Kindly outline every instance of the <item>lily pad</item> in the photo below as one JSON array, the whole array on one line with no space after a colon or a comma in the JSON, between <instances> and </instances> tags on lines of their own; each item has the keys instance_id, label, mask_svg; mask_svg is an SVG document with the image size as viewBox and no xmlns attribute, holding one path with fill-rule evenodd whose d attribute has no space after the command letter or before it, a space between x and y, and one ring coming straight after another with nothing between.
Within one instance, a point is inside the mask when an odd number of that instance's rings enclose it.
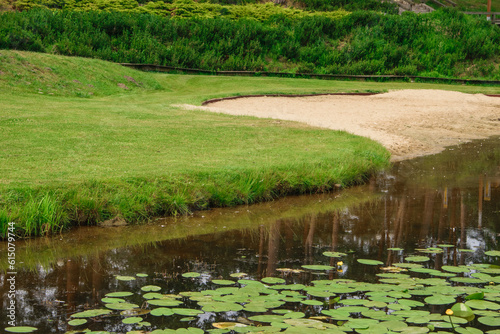
<instances>
[{"instance_id":1,"label":"lily pad","mask_svg":"<svg viewBox=\"0 0 500 334\"><path fill-rule=\"evenodd\" d=\"M132 309L139 308L139 306L135 304L129 303L115 303L113 304L105 304L106 307L111 309L114 310L127 310Z\"/></svg>"},{"instance_id":2,"label":"lily pad","mask_svg":"<svg viewBox=\"0 0 500 334\"><path fill-rule=\"evenodd\" d=\"M164 307L161 307L151 310L150 314L154 316L169 316L174 314L174 311L173 313L172 309Z\"/></svg>"},{"instance_id":3,"label":"lily pad","mask_svg":"<svg viewBox=\"0 0 500 334\"><path fill-rule=\"evenodd\" d=\"M7 327L6 326L5 331L13 333L30 333L35 331L39 329L35 327L25 326L16 326L14 327Z\"/></svg>"},{"instance_id":4,"label":"lily pad","mask_svg":"<svg viewBox=\"0 0 500 334\"><path fill-rule=\"evenodd\" d=\"M161 287L154 285L147 285L142 287L141 286L141 290L147 292L153 292L160 291L161 289Z\"/></svg>"},{"instance_id":5,"label":"lily pad","mask_svg":"<svg viewBox=\"0 0 500 334\"><path fill-rule=\"evenodd\" d=\"M76 319L68 321L68 324L72 326L78 326L84 324L88 322L86 319Z\"/></svg>"},{"instance_id":6,"label":"lily pad","mask_svg":"<svg viewBox=\"0 0 500 334\"><path fill-rule=\"evenodd\" d=\"M466 303L464 304L473 309L488 310L500 310L500 304L484 300L470 300L465 302Z\"/></svg>"},{"instance_id":7,"label":"lily pad","mask_svg":"<svg viewBox=\"0 0 500 334\"><path fill-rule=\"evenodd\" d=\"M411 257L406 257L405 260L409 262L425 262L430 260L430 258L426 256L409 256Z\"/></svg>"},{"instance_id":8,"label":"lily pad","mask_svg":"<svg viewBox=\"0 0 500 334\"><path fill-rule=\"evenodd\" d=\"M128 317L145 315L146 314L150 313L151 310L139 308L135 308L137 309L131 309L120 312L120 315Z\"/></svg>"},{"instance_id":9,"label":"lily pad","mask_svg":"<svg viewBox=\"0 0 500 334\"><path fill-rule=\"evenodd\" d=\"M131 281L136 279L135 277L131 276L119 276L121 275L114 277L118 280L123 281Z\"/></svg>"},{"instance_id":10,"label":"lily pad","mask_svg":"<svg viewBox=\"0 0 500 334\"><path fill-rule=\"evenodd\" d=\"M184 316L195 316L204 313L203 311L199 310L183 308L176 308L171 310L176 314Z\"/></svg>"},{"instance_id":11,"label":"lily pad","mask_svg":"<svg viewBox=\"0 0 500 334\"><path fill-rule=\"evenodd\" d=\"M490 251L488 251L484 253L485 255L492 256L496 256L496 257L500 256L500 251L494 250Z\"/></svg>"},{"instance_id":12,"label":"lily pad","mask_svg":"<svg viewBox=\"0 0 500 334\"><path fill-rule=\"evenodd\" d=\"M212 280L212 283L219 285L234 285L236 282L230 280L226 280L214 279L216 280Z\"/></svg>"},{"instance_id":13,"label":"lily pad","mask_svg":"<svg viewBox=\"0 0 500 334\"><path fill-rule=\"evenodd\" d=\"M106 315L112 312L111 310L103 309L96 309L92 310L89 310L72 314L71 317L74 318L84 318L97 317L102 315Z\"/></svg>"},{"instance_id":14,"label":"lily pad","mask_svg":"<svg viewBox=\"0 0 500 334\"><path fill-rule=\"evenodd\" d=\"M455 297L444 295L435 295L425 298L425 302L431 305L443 305L450 304L455 302Z\"/></svg>"},{"instance_id":15,"label":"lily pad","mask_svg":"<svg viewBox=\"0 0 500 334\"><path fill-rule=\"evenodd\" d=\"M488 317L482 317L478 318L478 321L483 324L489 326L497 327L500 326L500 317L492 317L486 316Z\"/></svg>"},{"instance_id":16,"label":"lily pad","mask_svg":"<svg viewBox=\"0 0 500 334\"><path fill-rule=\"evenodd\" d=\"M130 318L126 318L122 320L122 323L125 324L135 324L141 322L143 319L140 317L128 317Z\"/></svg>"},{"instance_id":17,"label":"lily pad","mask_svg":"<svg viewBox=\"0 0 500 334\"><path fill-rule=\"evenodd\" d=\"M302 265L302 269L303 268L311 270L317 270L321 271L326 270L330 270L334 269L334 267L326 265Z\"/></svg>"},{"instance_id":18,"label":"lily pad","mask_svg":"<svg viewBox=\"0 0 500 334\"><path fill-rule=\"evenodd\" d=\"M184 273L183 272L182 277L187 278L196 278L201 276L201 274L196 272L186 272L188 273Z\"/></svg>"},{"instance_id":19,"label":"lily pad","mask_svg":"<svg viewBox=\"0 0 500 334\"><path fill-rule=\"evenodd\" d=\"M322 255L329 257L335 258L340 257L348 255L347 254L339 252L335 252L327 251L322 253L324 254Z\"/></svg>"},{"instance_id":20,"label":"lily pad","mask_svg":"<svg viewBox=\"0 0 500 334\"><path fill-rule=\"evenodd\" d=\"M147 302L151 305L160 306L166 306L171 307L180 305L183 302L170 298L166 298L168 299L156 299L150 300Z\"/></svg>"},{"instance_id":21,"label":"lily pad","mask_svg":"<svg viewBox=\"0 0 500 334\"><path fill-rule=\"evenodd\" d=\"M362 264L369 265L383 265L384 263L380 261L367 259L357 259L357 263L358 262Z\"/></svg>"},{"instance_id":22,"label":"lily pad","mask_svg":"<svg viewBox=\"0 0 500 334\"><path fill-rule=\"evenodd\" d=\"M125 297L133 295L133 293L131 292L125 291L121 291L119 292L115 292L109 293L104 296L108 297Z\"/></svg>"},{"instance_id":23,"label":"lily pad","mask_svg":"<svg viewBox=\"0 0 500 334\"><path fill-rule=\"evenodd\" d=\"M282 279L283 278L273 277L264 277L266 278L262 278L261 281L267 284L277 284L286 283L286 280Z\"/></svg>"},{"instance_id":24,"label":"lily pad","mask_svg":"<svg viewBox=\"0 0 500 334\"><path fill-rule=\"evenodd\" d=\"M136 276L138 277L145 278L143 277L148 277L148 274L142 273L137 273Z\"/></svg>"}]
</instances>

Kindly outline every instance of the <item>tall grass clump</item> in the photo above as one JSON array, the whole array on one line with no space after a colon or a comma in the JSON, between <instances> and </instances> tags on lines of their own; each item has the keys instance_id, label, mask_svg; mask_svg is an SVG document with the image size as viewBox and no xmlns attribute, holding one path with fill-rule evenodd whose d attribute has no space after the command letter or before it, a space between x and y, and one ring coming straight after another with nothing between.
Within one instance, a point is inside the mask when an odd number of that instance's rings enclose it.
<instances>
[{"instance_id":1,"label":"tall grass clump","mask_svg":"<svg viewBox=\"0 0 500 334\"><path fill-rule=\"evenodd\" d=\"M57 232L60 232L68 226L69 221L67 212L60 202L56 194L51 193L47 193L39 197L31 197L20 206L16 219L14 220L20 222L16 225L16 229L21 230L24 235L44 235Z\"/></svg>"}]
</instances>

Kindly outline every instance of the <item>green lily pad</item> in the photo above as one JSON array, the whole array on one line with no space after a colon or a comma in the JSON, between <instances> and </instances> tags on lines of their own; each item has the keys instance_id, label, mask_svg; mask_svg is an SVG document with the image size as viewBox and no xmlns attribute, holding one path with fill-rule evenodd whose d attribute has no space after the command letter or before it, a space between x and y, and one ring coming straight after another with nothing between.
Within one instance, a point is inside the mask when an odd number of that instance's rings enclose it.
<instances>
[{"instance_id":1,"label":"green lily pad","mask_svg":"<svg viewBox=\"0 0 500 334\"><path fill-rule=\"evenodd\" d=\"M104 296L108 297L125 297L133 295L133 293L131 292L124 291L122 292L117 292L109 293Z\"/></svg>"},{"instance_id":2,"label":"green lily pad","mask_svg":"<svg viewBox=\"0 0 500 334\"><path fill-rule=\"evenodd\" d=\"M214 279L216 280L212 280L212 284L213 283L217 285L234 285L236 282L230 280L226 280Z\"/></svg>"},{"instance_id":3,"label":"green lily pad","mask_svg":"<svg viewBox=\"0 0 500 334\"><path fill-rule=\"evenodd\" d=\"M474 316L474 314L471 309L470 307L463 303L455 303L451 308L451 309L453 312L453 316L462 318L467 319L468 319Z\"/></svg>"},{"instance_id":4,"label":"green lily pad","mask_svg":"<svg viewBox=\"0 0 500 334\"><path fill-rule=\"evenodd\" d=\"M323 302L316 300L302 300L301 303L305 305L320 306L324 304Z\"/></svg>"},{"instance_id":5,"label":"green lily pad","mask_svg":"<svg viewBox=\"0 0 500 334\"><path fill-rule=\"evenodd\" d=\"M147 292L153 292L160 291L161 289L161 287L153 285L147 285L142 287L141 286L141 290Z\"/></svg>"},{"instance_id":6,"label":"green lily pad","mask_svg":"<svg viewBox=\"0 0 500 334\"><path fill-rule=\"evenodd\" d=\"M283 278L273 277L264 277L266 278L262 278L261 281L267 284L277 284L286 283L286 280L282 279Z\"/></svg>"},{"instance_id":7,"label":"green lily pad","mask_svg":"<svg viewBox=\"0 0 500 334\"><path fill-rule=\"evenodd\" d=\"M302 269L303 268L311 270L316 270L321 271L326 270L330 270L334 269L334 267L326 265L302 265Z\"/></svg>"},{"instance_id":8,"label":"green lily pad","mask_svg":"<svg viewBox=\"0 0 500 334\"><path fill-rule=\"evenodd\" d=\"M105 304L106 307L113 310L127 310L132 309L139 308L139 306L135 304L129 303L116 303L112 304Z\"/></svg>"},{"instance_id":9,"label":"green lily pad","mask_svg":"<svg viewBox=\"0 0 500 334\"><path fill-rule=\"evenodd\" d=\"M195 316L204 313L203 311L199 310L183 308L176 308L171 310L176 314L184 316Z\"/></svg>"},{"instance_id":10,"label":"green lily pad","mask_svg":"<svg viewBox=\"0 0 500 334\"><path fill-rule=\"evenodd\" d=\"M450 304L455 302L455 297L444 295L435 295L425 298L425 302L431 305L443 305Z\"/></svg>"},{"instance_id":11,"label":"green lily pad","mask_svg":"<svg viewBox=\"0 0 500 334\"><path fill-rule=\"evenodd\" d=\"M143 298L148 299L160 299L164 297L161 293L151 292L152 293L147 293L143 295Z\"/></svg>"},{"instance_id":12,"label":"green lily pad","mask_svg":"<svg viewBox=\"0 0 500 334\"><path fill-rule=\"evenodd\" d=\"M6 326L5 331L13 333L30 333L35 331L39 329L35 327L25 326L16 326L14 327L7 327Z\"/></svg>"},{"instance_id":13,"label":"green lily pad","mask_svg":"<svg viewBox=\"0 0 500 334\"><path fill-rule=\"evenodd\" d=\"M500 326L500 317L490 317L486 316L488 317L482 317L478 318L478 321L483 324L489 326L496 327Z\"/></svg>"},{"instance_id":14,"label":"green lily pad","mask_svg":"<svg viewBox=\"0 0 500 334\"><path fill-rule=\"evenodd\" d=\"M459 252L464 252L473 253L476 251L469 249L458 249Z\"/></svg>"},{"instance_id":15,"label":"green lily pad","mask_svg":"<svg viewBox=\"0 0 500 334\"><path fill-rule=\"evenodd\" d=\"M481 292L474 293L469 295L464 298L467 300L480 300L484 299L484 292L481 291Z\"/></svg>"},{"instance_id":16,"label":"green lily pad","mask_svg":"<svg viewBox=\"0 0 500 334\"><path fill-rule=\"evenodd\" d=\"M112 312L111 310L103 309L96 309L92 310L89 310L72 314L71 317L74 318L82 318L97 317L102 315L106 315Z\"/></svg>"},{"instance_id":17,"label":"green lily pad","mask_svg":"<svg viewBox=\"0 0 500 334\"><path fill-rule=\"evenodd\" d=\"M395 251L401 251L404 249L395 247L393 248L389 248L386 250Z\"/></svg>"},{"instance_id":18,"label":"green lily pad","mask_svg":"<svg viewBox=\"0 0 500 334\"><path fill-rule=\"evenodd\" d=\"M344 256L348 255L347 254L339 252L335 252L327 251L322 253L324 254L322 255L329 257L336 258Z\"/></svg>"},{"instance_id":19,"label":"green lily pad","mask_svg":"<svg viewBox=\"0 0 500 334\"><path fill-rule=\"evenodd\" d=\"M483 334L484 332L478 329L470 327L455 327L455 331L458 333L463 334Z\"/></svg>"},{"instance_id":20,"label":"green lily pad","mask_svg":"<svg viewBox=\"0 0 500 334\"><path fill-rule=\"evenodd\" d=\"M149 304L151 305L169 307L177 306L181 304L182 304L182 302L171 298L166 298L168 299L153 299L148 301Z\"/></svg>"},{"instance_id":21,"label":"green lily pad","mask_svg":"<svg viewBox=\"0 0 500 334\"><path fill-rule=\"evenodd\" d=\"M358 262L362 264L369 265L383 265L384 263L380 261L367 259L357 259L357 263Z\"/></svg>"},{"instance_id":22,"label":"green lily pad","mask_svg":"<svg viewBox=\"0 0 500 334\"><path fill-rule=\"evenodd\" d=\"M72 326L78 326L84 324L88 322L86 319L76 319L68 321L68 324Z\"/></svg>"},{"instance_id":23,"label":"green lily pad","mask_svg":"<svg viewBox=\"0 0 500 334\"><path fill-rule=\"evenodd\" d=\"M101 301L104 303L111 304L116 303L125 302L125 300L120 298L114 298L106 297L101 299Z\"/></svg>"},{"instance_id":24,"label":"green lily pad","mask_svg":"<svg viewBox=\"0 0 500 334\"><path fill-rule=\"evenodd\" d=\"M118 280L123 281L131 281L136 279L135 277L131 276L122 276L121 275L114 277Z\"/></svg>"},{"instance_id":25,"label":"green lily pad","mask_svg":"<svg viewBox=\"0 0 500 334\"><path fill-rule=\"evenodd\" d=\"M148 277L148 274L142 273L137 273L136 276L138 277L145 278L143 277Z\"/></svg>"},{"instance_id":26,"label":"green lily pad","mask_svg":"<svg viewBox=\"0 0 500 334\"><path fill-rule=\"evenodd\" d=\"M473 309L488 310L500 310L500 304L497 303L484 300L470 300L465 302L466 303L464 304Z\"/></svg>"},{"instance_id":27,"label":"green lily pad","mask_svg":"<svg viewBox=\"0 0 500 334\"><path fill-rule=\"evenodd\" d=\"M130 318L126 318L122 320L122 323L125 324L135 324L141 322L143 319L140 317L128 317Z\"/></svg>"},{"instance_id":28,"label":"green lily pad","mask_svg":"<svg viewBox=\"0 0 500 334\"><path fill-rule=\"evenodd\" d=\"M321 313L331 317L334 320L341 321L345 321L350 319L350 315L348 312L337 310L322 310Z\"/></svg>"},{"instance_id":29,"label":"green lily pad","mask_svg":"<svg viewBox=\"0 0 500 334\"><path fill-rule=\"evenodd\" d=\"M443 248L450 248L455 247L454 245L450 244L439 244L436 246Z\"/></svg>"},{"instance_id":30,"label":"green lily pad","mask_svg":"<svg viewBox=\"0 0 500 334\"><path fill-rule=\"evenodd\" d=\"M161 307L151 310L150 314L154 316L169 316L174 314L174 311L173 313L172 309L164 307Z\"/></svg>"},{"instance_id":31,"label":"green lily pad","mask_svg":"<svg viewBox=\"0 0 500 334\"><path fill-rule=\"evenodd\" d=\"M405 260L409 262L425 262L430 260L430 258L426 256L409 256L411 257L406 257Z\"/></svg>"},{"instance_id":32,"label":"green lily pad","mask_svg":"<svg viewBox=\"0 0 500 334\"><path fill-rule=\"evenodd\" d=\"M286 319L283 316L279 315L256 315L258 316L253 316L249 317L249 320L260 322L268 323L275 322L282 322Z\"/></svg>"},{"instance_id":33,"label":"green lily pad","mask_svg":"<svg viewBox=\"0 0 500 334\"><path fill-rule=\"evenodd\" d=\"M346 323L343 325L346 326L346 327L354 329L362 329L370 327L372 325L378 324L379 322L378 320L372 319L351 319Z\"/></svg>"},{"instance_id":34,"label":"green lily pad","mask_svg":"<svg viewBox=\"0 0 500 334\"><path fill-rule=\"evenodd\" d=\"M466 273L470 272L470 269L466 267L456 266L442 266L441 269L449 272L458 273Z\"/></svg>"},{"instance_id":35,"label":"green lily pad","mask_svg":"<svg viewBox=\"0 0 500 334\"><path fill-rule=\"evenodd\" d=\"M484 253L485 255L492 256L496 256L496 257L500 256L500 251L494 250L490 251L488 251Z\"/></svg>"},{"instance_id":36,"label":"green lily pad","mask_svg":"<svg viewBox=\"0 0 500 334\"><path fill-rule=\"evenodd\" d=\"M196 272L186 272L188 273L184 273L183 272L182 277L187 278L196 278L201 276L201 274Z\"/></svg>"}]
</instances>

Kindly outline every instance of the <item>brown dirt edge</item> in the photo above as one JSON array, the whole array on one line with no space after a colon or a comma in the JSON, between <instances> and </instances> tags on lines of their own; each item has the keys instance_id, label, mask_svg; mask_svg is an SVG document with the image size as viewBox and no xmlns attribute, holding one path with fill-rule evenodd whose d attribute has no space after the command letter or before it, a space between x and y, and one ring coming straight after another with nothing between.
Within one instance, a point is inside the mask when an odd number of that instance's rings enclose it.
<instances>
[{"instance_id":1,"label":"brown dirt edge","mask_svg":"<svg viewBox=\"0 0 500 334\"><path fill-rule=\"evenodd\" d=\"M350 96L348 95L357 96L367 96L381 94L379 93L320 93L316 94L272 94L242 95L229 97L209 99L210 100L203 101L201 105L204 106L208 105L208 104L222 101L239 99L243 98L262 97L291 97L289 98L298 97L304 97L327 96Z\"/></svg>"}]
</instances>

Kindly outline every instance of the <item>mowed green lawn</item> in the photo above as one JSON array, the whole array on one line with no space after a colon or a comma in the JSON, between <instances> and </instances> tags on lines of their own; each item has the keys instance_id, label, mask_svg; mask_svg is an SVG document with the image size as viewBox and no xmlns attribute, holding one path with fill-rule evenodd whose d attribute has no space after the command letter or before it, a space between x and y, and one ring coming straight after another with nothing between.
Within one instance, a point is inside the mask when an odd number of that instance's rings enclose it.
<instances>
[{"instance_id":1,"label":"mowed green lawn","mask_svg":"<svg viewBox=\"0 0 500 334\"><path fill-rule=\"evenodd\" d=\"M59 230L73 224L91 224L117 216L131 222L147 219L153 216L186 213L192 210L256 202L290 194L332 190L337 185L347 186L364 181L368 175L388 165L389 154L378 143L342 132L309 127L300 123L224 115L174 107L178 104L199 104L206 99L227 96L269 93L313 93L367 91L383 91L391 89L420 88L450 89L471 92L497 93L500 89L492 87L460 86L400 83L381 83L296 79L176 75L140 72L102 61L0 50L0 101L0 230L5 233L8 221L15 221L18 234L42 234ZM118 84L125 84L129 89L120 88Z\"/></svg>"}]
</instances>

